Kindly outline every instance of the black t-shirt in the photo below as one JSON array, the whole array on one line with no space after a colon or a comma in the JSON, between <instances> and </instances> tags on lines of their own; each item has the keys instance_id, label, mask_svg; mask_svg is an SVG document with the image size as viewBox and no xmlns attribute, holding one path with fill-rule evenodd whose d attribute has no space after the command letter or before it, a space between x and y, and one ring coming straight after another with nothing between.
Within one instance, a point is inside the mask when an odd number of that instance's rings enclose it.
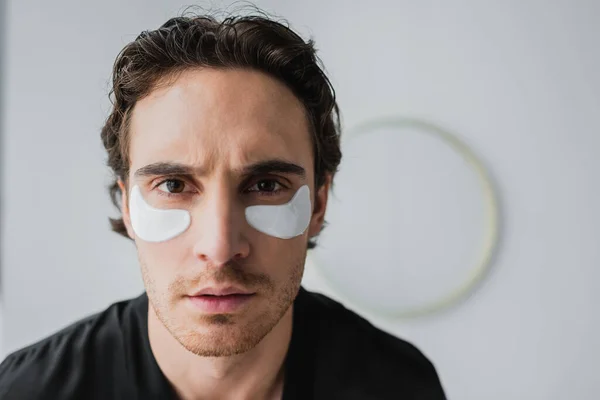
<instances>
[{"instance_id":1,"label":"black t-shirt","mask_svg":"<svg viewBox=\"0 0 600 400\"><path fill-rule=\"evenodd\" d=\"M175 393L156 362L150 347L147 331L148 297L144 294L139 297L114 304L104 311L82 320L39 342L9 355L0 365L0 400L122 399L127 400L177 399ZM362 318L326 296L310 292L301 288L294 305L292 338L286 358L283 400L337 399L350 400L358 399L441 400L445 398L441 384L433 366L420 351L410 344L378 329Z\"/></svg>"}]
</instances>

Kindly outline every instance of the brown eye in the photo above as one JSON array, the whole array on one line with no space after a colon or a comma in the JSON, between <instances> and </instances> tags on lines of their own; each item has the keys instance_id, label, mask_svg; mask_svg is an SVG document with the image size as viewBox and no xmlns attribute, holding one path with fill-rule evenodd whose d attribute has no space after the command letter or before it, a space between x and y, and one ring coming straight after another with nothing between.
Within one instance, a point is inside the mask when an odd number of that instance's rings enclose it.
<instances>
[{"instance_id":1,"label":"brown eye","mask_svg":"<svg viewBox=\"0 0 600 400\"><path fill-rule=\"evenodd\" d=\"M264 180L256 181L248 190L247 188L248 192L255 193L261 195L275 195L279 193L283 190L285 190L284 186L276 180L272 179L262 179Z\"/></svg>"},{"instance_id":2,"label":"brown eye","mask_svg":"<svg viewBox=\"0 0 600 400\"><path fill-rule=\"evenodd\" d=\"M175 179L170 179L166 180L158 186L159 189L166 192L175 194L177 193L181 193L184 191L185 187L185 182Z\"/></svg>"},{"instance_id":3,"label":"brown eye","mask_svg":"<svg viewBox=\"0 0 600 400\"><path fill-rule=\"evenodd\" d=\"M257 183L257 187L258 191L265 192L271 192L276 191L277 185L279 184L275 181L271 180L264 180Z\"/></svg>"}]
</instances>

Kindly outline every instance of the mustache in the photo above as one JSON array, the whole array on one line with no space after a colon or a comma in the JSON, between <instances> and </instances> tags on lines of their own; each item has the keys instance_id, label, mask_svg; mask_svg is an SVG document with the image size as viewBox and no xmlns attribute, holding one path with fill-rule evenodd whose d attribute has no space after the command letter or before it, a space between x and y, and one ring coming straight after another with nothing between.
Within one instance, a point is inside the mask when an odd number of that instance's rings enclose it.
<instances>
[{"instance_id":1,"label":"mustache","mask_svg":"<svg viewBox=\"0 0 600 400\"><path fill-rule=\"evenodd\" d=\"M250 272L242 265L234 261L231 261L218 267L213 264L208 264L203 270L192 277L182 276L175 279L169 286L170 293L187 293L195 289L199 289L207 283L215 284L240 286L244 288L253 290L259 288L265 288L270 290L274 290L274 284L270 277L263 273Z\"/></svg>"}]
</instances>

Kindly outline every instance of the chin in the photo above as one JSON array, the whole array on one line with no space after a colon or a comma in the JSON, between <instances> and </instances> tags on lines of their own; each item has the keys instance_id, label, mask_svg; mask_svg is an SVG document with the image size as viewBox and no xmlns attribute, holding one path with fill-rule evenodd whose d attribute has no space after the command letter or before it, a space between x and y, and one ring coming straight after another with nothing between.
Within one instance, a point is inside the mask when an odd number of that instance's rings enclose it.
<instances>
[{"instance_id":1,"label":"chin","mask_svg":"<svg viewBox=\"0 0 600 400\"><path fill-rule=\"evenodd\" d=\"M207 357L222 357L231 356L244 353L255 347L262 339L267 334L261 334L258 332L250 332L243 327L232 325L220 324L209 326L204 326L198 329L198 331L184 335L175 335L176 338L184 348L197 355Z\"/></svg>"}]
</instances>

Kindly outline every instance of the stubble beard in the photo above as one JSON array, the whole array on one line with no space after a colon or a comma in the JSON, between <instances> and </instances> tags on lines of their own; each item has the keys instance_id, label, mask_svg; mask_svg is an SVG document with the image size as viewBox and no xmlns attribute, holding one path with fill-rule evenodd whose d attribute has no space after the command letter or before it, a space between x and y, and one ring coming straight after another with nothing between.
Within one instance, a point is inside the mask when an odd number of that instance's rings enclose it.
<instances>
[{"instance_id":1,"label":"stubble beard","mask_svg":"<svg viewBox=\"0 0 600 400\"><path fill-rule=\"evenodd\" d=\"M306 249L301 256L295 260L288 279L277 286L264 277L256 280L244 274L243 269L228 269L229 266L221 267L221 280L242 284L246 281L262 281L260 287L268 295L260 299L259 305L264 309L257 313L251 308L244 315L217 314L192 317L184 313L185 305L181 304L185 299L180 296L186 292L181 292L182 280L170 284L166 292L159 289L146 262L138 254L143 279L149 301L158 319L171 335L187 350L199 356L208 357L225 357L244 353L255 347L279 322L292 305L300 287L306 258Z\"/></svg>"}]
</instances>

